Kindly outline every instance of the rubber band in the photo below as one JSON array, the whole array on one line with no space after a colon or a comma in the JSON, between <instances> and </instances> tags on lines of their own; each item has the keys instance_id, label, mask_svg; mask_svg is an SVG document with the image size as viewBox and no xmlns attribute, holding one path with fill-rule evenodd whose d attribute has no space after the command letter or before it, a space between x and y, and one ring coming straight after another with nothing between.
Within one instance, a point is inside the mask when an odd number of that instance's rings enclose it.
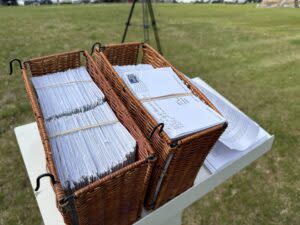
<instances>
[{"instance_id":1,"label":"rubber band","mask_svg":"<svg viewBox=\"0 0 300 225\"><path fill-rule=\"evenodd\" d=\"M77 80L79 81L74 81L59 83L45 86L39 87L35 87L36 90L47 88L55 87L59 87L71 84L79 83L92 82L94 81L90 80Z\"/></svg>"},{"instance_id":2,"label":"rubber band","mask_svg":"<svg viewBox=\"0 0 300 225\"><path fill-rule=\"evenodd\" d=\"M67 130L63 132L58 133L51 136L49 137L52 138L53 138L65 135L79 131L84 130L91 129L96 127L107 126L105 125L110 125L120 122L117 120L113 120L111 121L104 121L100 123L87 126L82 127L69 130Z\"/></svg>"},{"instance_id":3,"label":"rubber band","mask_svg":"<svg viewBox=\"0 0 300 225\"><path fill-rule=\"evenodd\" d=\"M182 93L172 94L160 96L149 98L143 98L139 100L142 102L147 102L157 100L162 100L176 97L180 97L191 96L194 94L190 92L191 93Z\"/></svg>"}]
</instances>

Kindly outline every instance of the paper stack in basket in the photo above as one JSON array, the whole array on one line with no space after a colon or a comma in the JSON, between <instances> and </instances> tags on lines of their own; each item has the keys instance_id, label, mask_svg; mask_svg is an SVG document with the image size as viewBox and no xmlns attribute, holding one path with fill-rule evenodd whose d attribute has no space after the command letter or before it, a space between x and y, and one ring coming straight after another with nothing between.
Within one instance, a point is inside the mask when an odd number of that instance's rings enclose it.
<instances>
[{"instance_id":1,"label":"paper stack in basket","mask_svg":"<svg viewBox=\"0 0 300 225\"><path fill-rule=\"evenodd\" d=\"M119 122L111 108L105 101L104 95L93 81L84 67L66 71L32 78L32 82L37 93L38 99L45 121L47 131L52 149L53 158L62 187L67 191L73 191L91 182L135 161L136 142L123 125Z\"/></svg>"},{"instance_id":2,"label":"paper stack in basket","mask_svg":"<svg viewBox=\"0 0 300 225\"><path fill-rule=\"evenodd\" d=\"M119 66L114 66L114 68L135 96L141 101L143 105L158 123L164 123L164 130L170 138L170 139L175 140L226 122L226 120L220 115L203 102L196 96L190 90L170 67L158 68L154 69L151 65L139 64L141 65Z\"/></svg>"}]
</instances>

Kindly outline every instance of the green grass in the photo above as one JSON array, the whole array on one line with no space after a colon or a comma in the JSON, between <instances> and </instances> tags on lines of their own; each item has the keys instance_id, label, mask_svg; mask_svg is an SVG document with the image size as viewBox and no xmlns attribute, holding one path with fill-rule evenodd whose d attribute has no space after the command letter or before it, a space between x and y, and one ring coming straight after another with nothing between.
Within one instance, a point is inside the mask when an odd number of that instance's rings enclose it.
<instances>
[{"instance_id":1,"label":"green grass","mask_svg":"<svg viewBox=\"0 0 300 225\"><path fill-rule=\"evenodd\" d=\"M261 158L186 210L183 219L185 225L208 224L212 225L227 224L266 224L295 225L300 224L300 118L300 9L265 9L257 8L253 5L211 5L193 4L189 5L173 4L160 4L155 6L163 49L166 57L179 69L191 76L200 76L219 91L276 137L275 143L272 151ZM33 121L32 111L27 99L19 70L11 77L7 77L8 61L15 57L24 59L76 49L89 49L93 42L100 41L104 43L119 42L130 5L112 4L114 5L91 5L36 7L0 8L0 163L0 225L41 224L41 219L15 138L12 128ZM136 41L142 40L141 26L132 26L127 40ZM134 25L141 24L141 13L134 16Z\"/></svg>"}]
</instances>

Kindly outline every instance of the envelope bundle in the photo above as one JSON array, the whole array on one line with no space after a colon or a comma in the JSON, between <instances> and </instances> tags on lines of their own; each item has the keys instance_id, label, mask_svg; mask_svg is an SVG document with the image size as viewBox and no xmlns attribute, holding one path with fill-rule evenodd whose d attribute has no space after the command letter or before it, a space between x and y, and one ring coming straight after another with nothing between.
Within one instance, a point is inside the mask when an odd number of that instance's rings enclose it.
<instances>
[{"instance_id":1,"label":"envelope bundle","mask_svg":"<svg viewBox=\"0 0 300 225\"><path fill-rule=\"evenodd\" d=\"M111 108L105 101L104 95L93 81L84 67L61 72L32 78L33 85L37 93L39 102L45 119L45 123L51 146L54 161L60 181L64 190L71 192L85 186L89 183L123 167L135 161L135 156L136 142L123 125L119 122Z\"/></svg>"},{"instance_id":2,"label":"envelope bundle","mask_svg":"<svg viewBox=\"0 0 300 225\"><path fill-rule=\"evenodd\" d=\"M52 73L48 75L33 77L32 80L33 85L37 93L39 99L39 103L45 120L48 120L55 117L59 117L82 111L85 111L91 108L101 104L104 102L104 96L100 89L97 87L84 67L80 67L80 68L68 70L64 72Z\"/></svg>"},{"instance_id":3,"label":"envelope bundle","mask_svg":"<svg viewBox=\"0 0 300 225\"><path fill-rule=\"evenodd\" d=\"M155 68L148 64L138 64L140 65L118 66L114 66L114 68L135 96L143 105L158 123L164 123L164 130L170 138L173 141L181 138L217 125L225 123L225 119L193 94L191 90L183 83L172 69L171 67Z\"/></svg>"}]
</instances>

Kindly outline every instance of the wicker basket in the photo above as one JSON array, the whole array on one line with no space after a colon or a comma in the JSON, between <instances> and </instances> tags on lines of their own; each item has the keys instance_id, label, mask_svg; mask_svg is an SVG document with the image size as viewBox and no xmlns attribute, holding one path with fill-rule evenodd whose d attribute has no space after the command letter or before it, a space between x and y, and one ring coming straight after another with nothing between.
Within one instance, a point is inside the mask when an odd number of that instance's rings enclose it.
<instances>
[{"instance_id":1,"label":"wicker basket","mask_svg":"<svg viewBox=\"0 0 300 225\"><path fill-rule=\"evenodd\" d=\"M48 171L52 174L57 182L52 186L56 195L57 206L62 214L66 224L81 225L128 225L137 220L140 215L146 193L146 190L155 160L151 146L138 127L123 104L114 92L97 67L90 55L86 52L80 51L73 52L33 59L22 64L22 75L24 80L27 93L29 97L45 150ZM138 146L136 158L135 162L88 185L76 191L71 195L66 196L58 179L51 153L51 149L45 128L44 120L38 103L36 94L33 88L27 72L28 65L32 76L40 76L49 73L64 71L71 68L75 68L81 66L81 58L85 58L87 70L97 85L103 92L109 105L110 105L120 122L126 127L137 142ZM82 52L84 57L80 56Z\"/></svg>"},{"instance_id":2,"label":"wicker basket","mask_svg":"<svg viewBox=\"0 0 300 225\"><path fill-rule=\"evenodd\" d=\"M212 104L184 75L171 65L168 61L149 45L137 42L139 43L130 43L110 45L104 47L99 44L94 54L96 63L117 94L118 94L131 114L146 136L151 141L158 159L150 180L146 203L147 209L155 209L186 190L193 185L195 178L207 155L219 137L226 128L227 124L216 126L183 138L175 142L171 141L162 128L136 98L129 89L113 68L112 65L131 65L141 63L150 64L154 67L171 67L179 77L192 91L197 96L209 106L219 113L217 109Z\"/></svg>"}]
</instances>

